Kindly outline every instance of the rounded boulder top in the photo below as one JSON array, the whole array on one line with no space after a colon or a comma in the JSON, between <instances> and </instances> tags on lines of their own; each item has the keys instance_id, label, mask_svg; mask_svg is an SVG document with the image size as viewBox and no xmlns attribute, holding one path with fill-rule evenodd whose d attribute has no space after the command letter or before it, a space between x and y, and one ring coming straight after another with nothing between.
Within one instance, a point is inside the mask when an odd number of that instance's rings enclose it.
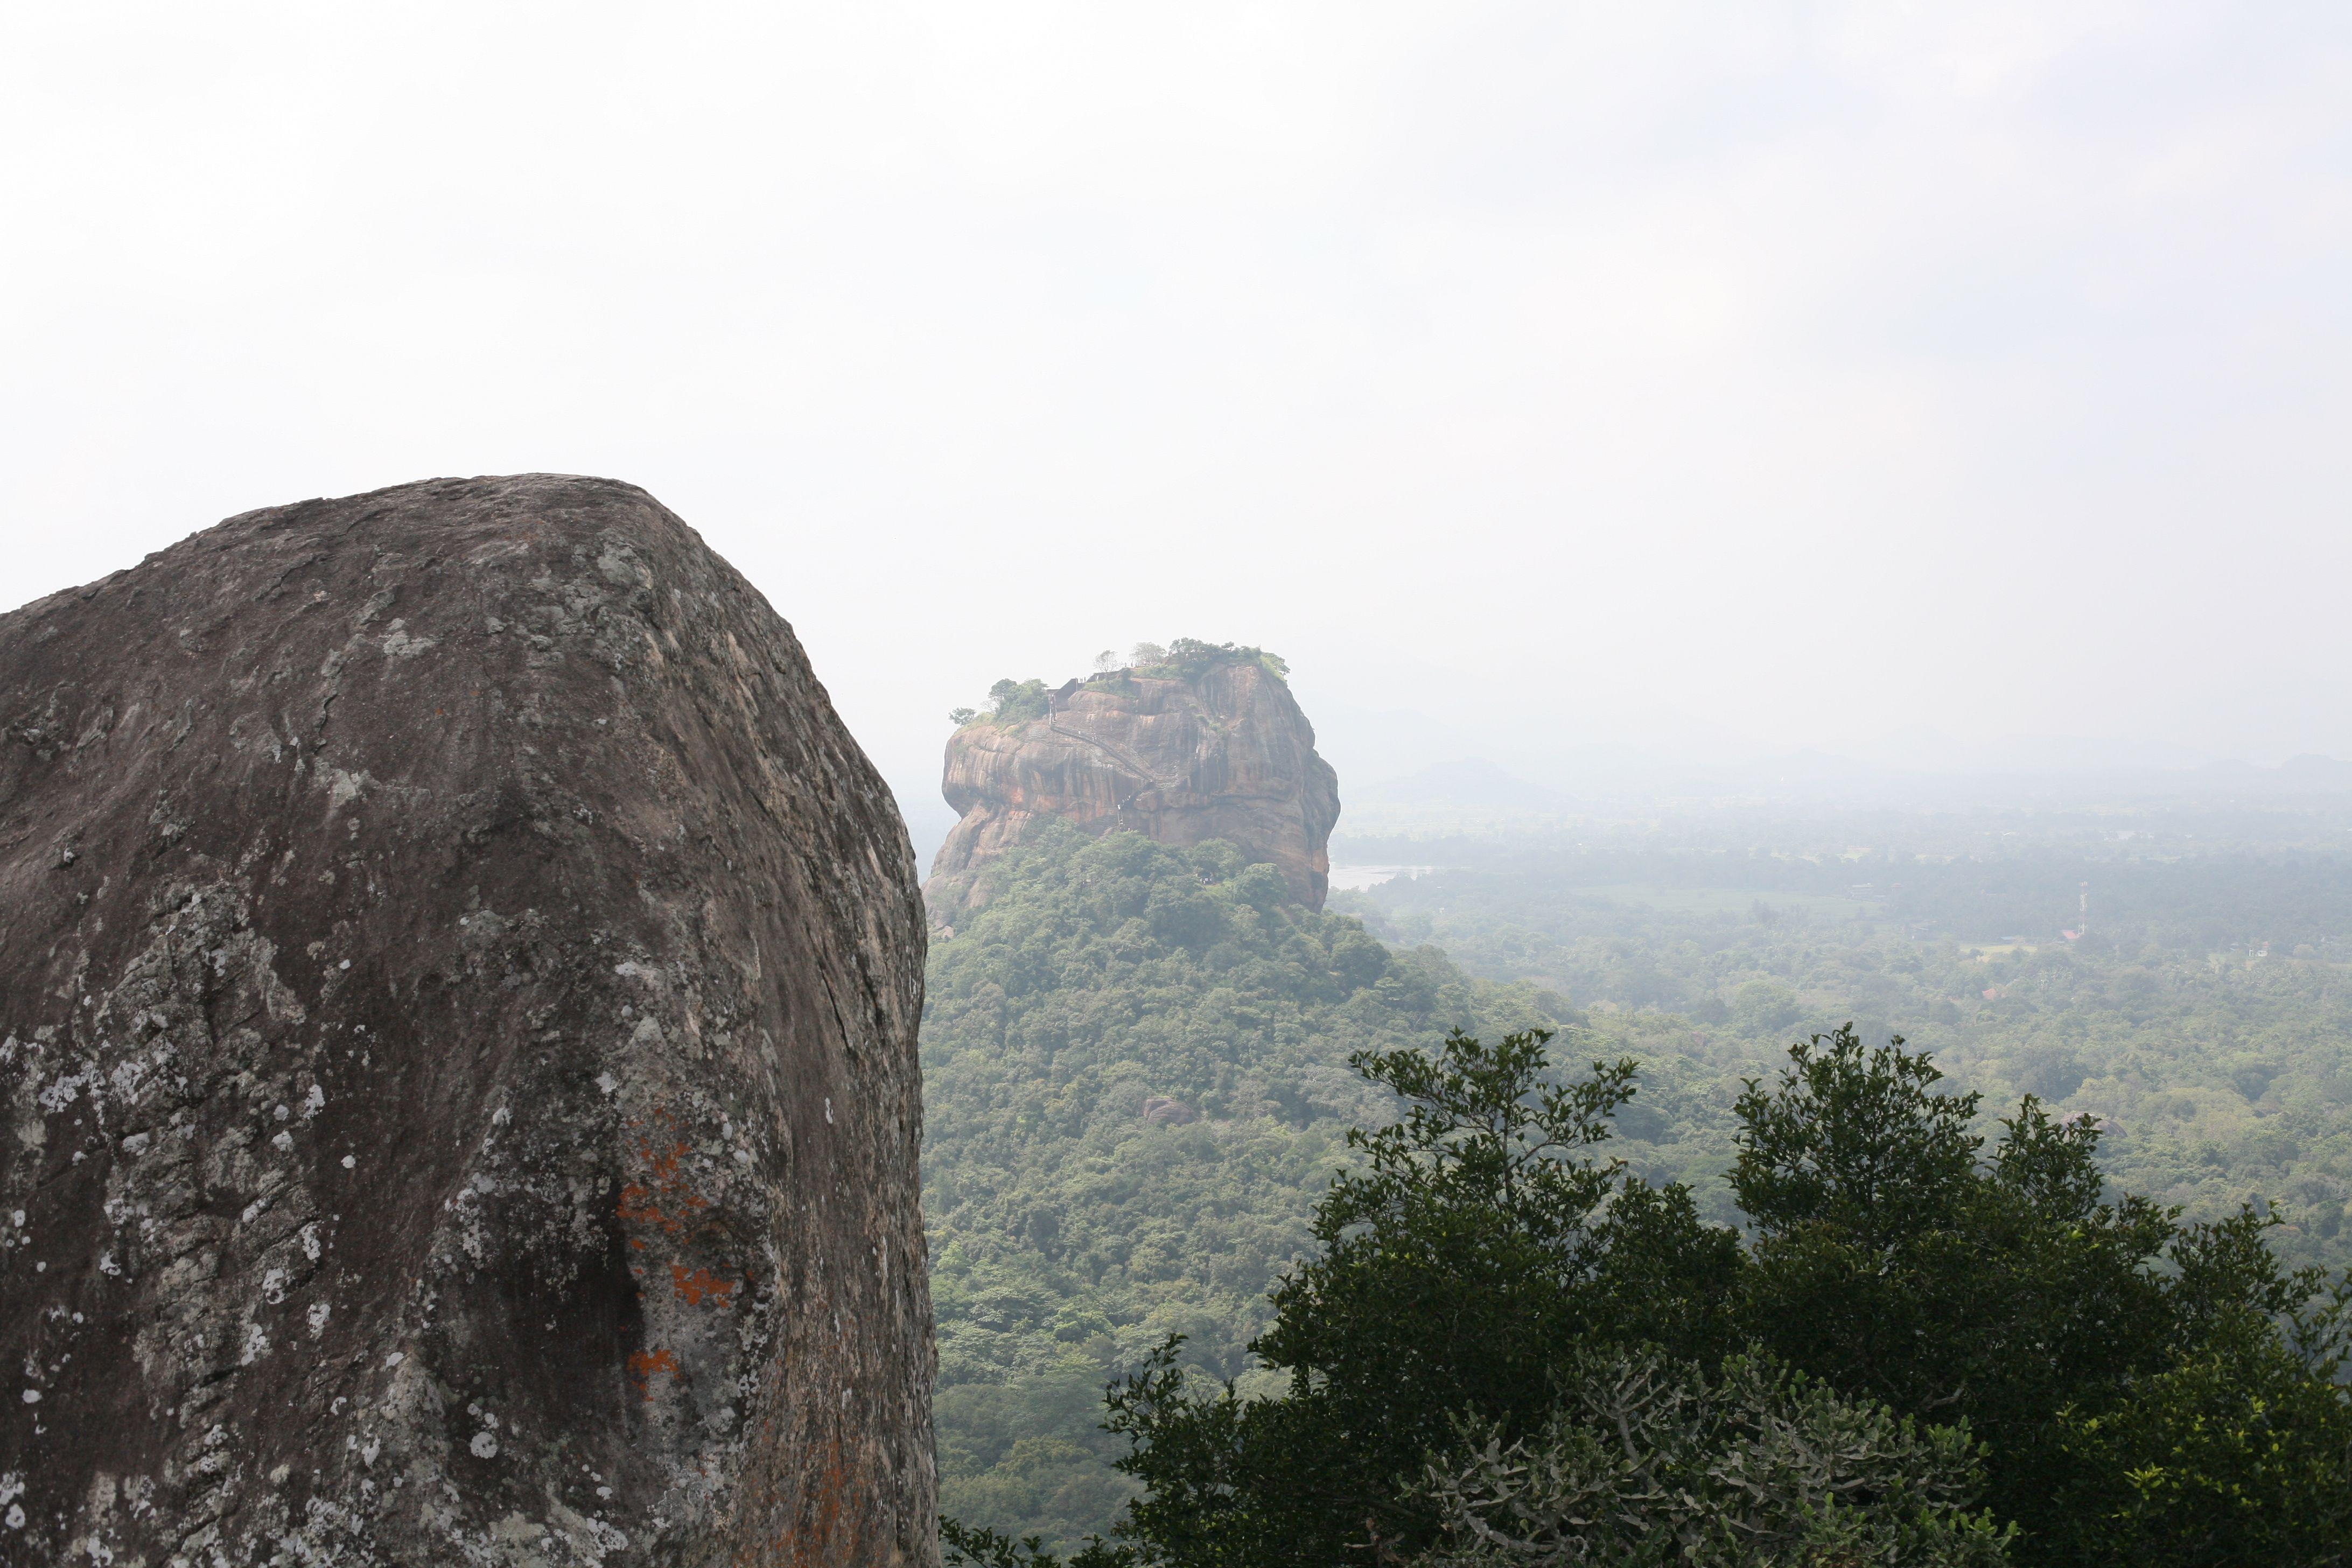
<instances>
[{"instance_id":1,"label":"rounded boulder top","mask_svg":"<svg viewBox=\"0 0 2352 1568\"><path fill-rule=\"evenodd\" d=\"M791 630L754 588L643 489L605 479L536 475L432 481L241 514L105 579L0 615L0 1561L752 1563L934 1563L929 1303L917 1179L923 917L908 837L887 790L838 719Z\"/></svg>"}]
</instances>

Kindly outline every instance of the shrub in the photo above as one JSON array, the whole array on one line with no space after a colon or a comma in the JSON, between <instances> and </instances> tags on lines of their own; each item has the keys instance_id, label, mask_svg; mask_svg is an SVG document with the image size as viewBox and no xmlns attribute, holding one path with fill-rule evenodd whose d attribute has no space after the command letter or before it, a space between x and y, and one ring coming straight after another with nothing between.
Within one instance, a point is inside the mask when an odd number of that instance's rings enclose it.
<instances>
[{"instance_id":1,"label":"shrub","mask_svg":"<svg viewBox=\"0 0 2352 1568\"><path fill-rule=\"evenodd\" d=\"M1422 1491L1438 1505L1447 1542L1418 1560L1426 1568L1566 1568L1570 1565L1739 1568L1854 1563L1895 1568L1970 1568L2004 1563L2010 1532L1972 1509L1983 1479L1966 1426L1919 1426L1874 1402L1853 1402L1763 1356L1731 1357L1715 1384L1653 1352L1582 1354L1559 1382L1559 1406L1538 1435L1506 1444L1497 1429L1465 1422L1461 1450L1428 1466Z\"/></svg>"}]
</instances>

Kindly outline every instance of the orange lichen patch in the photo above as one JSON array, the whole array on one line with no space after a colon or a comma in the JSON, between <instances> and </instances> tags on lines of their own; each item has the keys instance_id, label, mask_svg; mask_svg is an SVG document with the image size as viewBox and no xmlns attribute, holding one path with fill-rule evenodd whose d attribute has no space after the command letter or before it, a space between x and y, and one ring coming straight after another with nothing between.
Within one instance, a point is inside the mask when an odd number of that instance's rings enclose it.
<instances>
[{"instance_id":1,"label":"orange lichen patch","mask_svg":"<svg viewBox=\"0 0 2352 1568\"><path fill-rule=\"evenodd\" d=\"M632 1152L642 1168L640 1178L624 1184L614 1214L624 1221L654 1225L674 1237L687 1233L693 1210L710 1207L710 1200L693 1191L681 1171L682 1161L693 1149L689 1142L675 1140L666 1130L676 1125L667 1112L657 1110L648 1118L632 1120L630 1127L637 1131ZM660 1124L648 1131L648 1123Z\"/></svg>"},{"instance_id":2,"label":"orange lichen patch","mask_svg":"<svg viewBox=\"0 0 2352 1568\"><path fill-rule=\"evenodd\" d=\"M738 1281L718 1278L704 1269L697 1269L690 1274L682 1265L672 1263L671 1269L675 1292L690 1306L699 1306L707 1298L722 1309L731 1307L731 1294Z\"/></svg>"},{"instance_id":3,"label":"orange lichen patch","mask_svg":"<svg viewBox=\"0 0 2352 1568\"><path fill-rule=\"evenodd\" d=\"M665 1222L659 1208L652 1202L652 1195L646 1188L635 1183L624 1185L615 1212L617 1217L629 1221L647 1221L657 1224Z\"/></svg>"},{"instance_id":4,"label":"orange lichen patch","mask_svg":"<svg viewBox=\"0 0 2352 1568\"><path fill-rule=\"evenodd\" d=\"M678 1374L678 1365L674 1352L665 1349L648 1352L642 1351L630 1354L626 1363L631 1377L643 1399L650 1403L652 1397L651 1380L656 1373L666 1373L675 1380Z\"/></svg>"}]
</instances>

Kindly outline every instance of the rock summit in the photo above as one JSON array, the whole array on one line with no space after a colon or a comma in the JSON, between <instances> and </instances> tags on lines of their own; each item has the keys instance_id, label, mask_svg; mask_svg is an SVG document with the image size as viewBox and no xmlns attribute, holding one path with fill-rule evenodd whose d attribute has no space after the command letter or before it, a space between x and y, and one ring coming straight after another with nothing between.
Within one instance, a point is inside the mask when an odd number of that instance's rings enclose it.
<instances>
[{"instance_id":1,"label":"rock summit","mask_svg":"<svg viewBox=\"0 0 2352 1568\"><path fill-rule=\"evenodd\" d=\"M1297 901L1319 910L1328 893L1328 841L1339 812L1335 770L1316 752L1314 731L1289 689L1278 662L1256 650L1179 642L1160 662L1069 681L1056 690L1015 691L992 712L961 724L947 746L942 793L961 816L936 857L926 889L935 908L950 916L973 896L973 869L1021 843L1044 822L1060 820L1096 836L1124 828L1176 847L1228 839L1250 860L1279 867Z\"/></svg>"}]
</instances>

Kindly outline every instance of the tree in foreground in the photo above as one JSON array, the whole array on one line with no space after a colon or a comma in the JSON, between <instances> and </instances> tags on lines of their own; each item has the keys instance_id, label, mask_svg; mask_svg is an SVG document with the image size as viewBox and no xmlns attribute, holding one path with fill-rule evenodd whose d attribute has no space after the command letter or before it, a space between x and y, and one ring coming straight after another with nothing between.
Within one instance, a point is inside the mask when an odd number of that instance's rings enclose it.
<instances>
[{"instance_id":1,"label":"tree in foreground","mask_svg":"<svg viewBox=\"0 0 2352 1568\"><path fill-rule=\"evenodd\" d=\"M1763 1357L1730 1357L1714 1382L1654 1351L1583 1352L1553 1373L1554 1408L1536 1433L1506 1443L1501 1424L1460 1417L1443 1453L1431 1456L1406 1491L1435 1518L1434 1543L1417 1552L1370 1524L1355 1552L1342 1559L1260 1558L1229 1542L1188 1549L1149 1537L1117 1545L1097 1540L1071 1559L1070 1568L1139 1568L1144 1563L1357 1561L1402 1568L1822 1568L1843 1563L1886 1568L1991 1568L2005 1562L2011 1533L1974 1503L1982 1487L1978 1450L1964 1427L1918 1426L1872 1402L1853 1402ZM941 1537L950 1563L982 1568L1061 1568L1035 1536L1023 1541L944 1521Z\"/></svg>"},{"instance_id":2,"label":"tree in foreground","mask_svg":"<svg viewBox=\"0 0 2352 1568\"><path fill-rule=\"evenodd\" d=\"M2060 1518L2051 1531L2053 1560L2158 1565L2273 1563L2312 1568L2352 1563L2352 1393L2347 1393L2347 1283L2339 1279L2315 1309L2286 1313L2284 1331L2258 1311L2232 1310L2194 1348L2176 1351L2166 1367L2101 1412L2072 1403L2059 1412L2054 1445L2069 1461Z\"/></svg>"},{"instance_id":3,"label":"tree in foreground","mask_svg":"<svg viewBox=\"0 0 2352 1568\"><path fill-rule=\"evenodd\" d=\"M1620 1568L1672 1563L1710 1568L1862 1563L1942 1568L1985 1568L2005 1562L2009 1532L1971 1505L1982 1489L1977 1450L1964 1426L1918 1426L1874 1403L1844 1401L1826 1386L1760 1357L1730 1357L1711 1386L1694 1368L1649 1353L1588 1354L1559 1385L1561 1402L1538 1436L1506 1445L1496 1432L1468 1426L1452 1456L1430 1463L1423 1489L1441 1509L1446 1543L1422 1560L1427 1568Z\"/></svg>"},{"instance_id":4,"label":"tree in foreground","mask_svg":"<svg viewBox=\"0 0 2352 1568\"><path fill-rule=\"evenodd\" d=\"M1749 1339L1853 1397L1879 1400L1922 1421L1964 1419L1988 1446L1989 1500L2038 1557L2063 1562L2148 1561L2154 1536L2107 1536L2085 1517L2122 1516L2115 1489L2126 1449L2146 1450L2200 1376L2245 1379L2309 1419L2345 1406L2332 1374L2295 1369L2280 1325L2320 1289L2318 1271L2285 1271L2262 1238L2271 1219L2251 1212L2198 1226L2137 1196L2105 1201L2093 1125L2056 1121L2029 1095L1985 1157L1975 1095L1947 1093L1932 1063L1893 1044L1866 1048L1849 1028L1791 1048L1790 1066L1770 1090L1752 1081L1736 1108L1743 1124L1731 1185L1753 1229L1740 1290ZM2283 1505L2284 1473L2273 1468L2265 1498ZM2194 1511L2183 1493L2173 1512Z\"/></svg>"},{"instance_id":5,"label":"tree in foreground","mask_svg":"<svg viewBox=\"0 0 2352 1568\"><path fill-rule=\"evenodd\" d=\"M1275 1290L1276 1325L1252 1348L1291 1379L1281 1397L1251 1400L1188 1384L1171 1342L1108 1394L1108 1427L1134 1444L1121 1468L1143 1482L1113 1545L1096 1542L1073 1568L1413 1564L1859 1564L1950 1568L2003 1561L2128 1567L2352 1562L2352 1400L2347 1400L2345 1286L2315 1312L2321 1278L2278 1266L2254 1212L2200 1226L2131 1196L2105 1202L2090 1127L2056 1121L2029 1097L1986 1156L1972 1096L1949 1094L1924 1056L1862 1044L1849 1028L1795 1047L1778 1084L1748 1083L1732 1187L1751 1225L1750 1241L1701 1223L1686 1189L1648 1187L1594 1152L1634 1085L1633 1063L1596 1063L1580 1082L1549 1081L1541 1031L1487 1045L1456 1032L1438 1052L1364 1053L1354 1065L1408 1101L1401 1122L1350 1136L1362 1168L1337 1178L1317 1210L1319 1253ZM989 1568L1052 1568L1035 1544L950 1527L950 1553Z\"/></svg>"},{"instance_id":6,"label":"tree in foreground","mask_svg":"<svg viewBox=\"0 0 2352 1568\"><path fill-rule=\"evenodd\" d=\"M1353 1065L1408 1102L1402 1121L1349 1135L1363 1168L1335 1178L1316 1213L1320 1256L1301 1266L1275 1290L1276 1324L1252 1348L1267 1364L1291 1373L1287 1394L1272 1400L1192 1396L1168 1350L1112 1396L1109 1425L1137 1444L1128 1468L1149 1489L1130 1506L1129 1529L1172 1563L1262 1564L1342 1561L1374 1540L1399 1552L1434 1545L1442 1528L1438 1505L1414 1487L1428 1455L1453 1443L1456 1420L1472 1416L1511 1441L1538 1429L1554 1408L1556 1377L1582 1345L1662 1336L1682 1353L1719 1354L1727 1334L1737 1249L1731 1233L1702 1225L1685 1188L1651 1189L1595 1155L1614 1109L1633 1093L1633 1064L1597 1062L1580 1082L1545 1082L1547 1031L1515 1034L1490 1047L1456 1030L1435 1056L1411 1050L1359 1055ZM1670 1336L1646 1333L1651 1320L1674 1323Z\"/></svg>"}]
</instances>

